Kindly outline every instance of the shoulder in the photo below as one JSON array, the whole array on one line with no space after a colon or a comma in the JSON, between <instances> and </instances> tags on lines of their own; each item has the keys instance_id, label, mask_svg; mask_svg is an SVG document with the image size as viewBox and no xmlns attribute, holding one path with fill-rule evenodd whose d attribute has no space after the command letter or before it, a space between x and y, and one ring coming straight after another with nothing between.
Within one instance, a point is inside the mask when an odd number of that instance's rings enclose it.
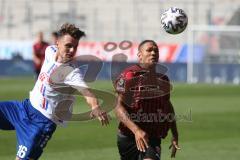
<instances>
[{"instance_id":1,"label":"shoulder","mask_svg":"<svg viewBox=\"0 0 240 160\"><path fill-rule=\"evenodd\" d=\"M46 53L50 52L54 53L58 50L57 49L56 45L49 45L46 49Z\"/></svg>"},{"instance_id":2,"label":"shoulder","mask_svg":"<svg viewBox=\"0 0 240 160\"><path fill-rule=\"evenodd\" d=\"M168 81L169 82L170 81L169 77L165 74L157 73L158 78L160 78L162 80Z\"/></svg>"},{"instance_id":3,"label":"shoulder","mask_svg":"<svg viewBox=\"0 0 240 160\"><path fill-rule=\"evenodd\" d=\"M129 67L124 70L123 71L123 72L118 76L123 78L126 79L131 79L138 73L140 72L138 71L142 71L142 68L138 65L133 65Z\"/></svg>"},{"instance_id":4,"label":"shoulder","mask_svg":"<svg viewBox=\"0 0 240 160\"><path fill-rule=\"evenodd\" d=\"M124 71L128 72L126 71L138 71L143 69L137 64L136 64L134 65L133 65L129 67L124 70Z\"/></svg>"},{"instance_id":5,"label":"shoulder","mask_svg":"<svg viewBox=\"0 0 240 160\"><path fill-rule=\"evenodd\" d=\"M117 78L114 83L115 90L119 93L124 93L126 90L127 83L128 83L135 77L137 72L141 70L141 67L137 65L133 65L129 67L122 71L121 73Z\"/></svg>"},{"instance_id":6,"label":"shoulder","mask_svg":"<svg viewBox=\"0 0 240 160\"><path fill-rule=\"evenodd\" d=\"M170 93L172 89L173 86L172 85L168 76L164 74L159 73L157 74L158 76L158 84L161 89L163 97L165 100L169 100L170 98Z\"/></svg>"},{"instance_id":7,"label":"shoulder","mask_svg":"<svg viewBox=\"0 0 240 160\"><path fill-rule=\"evenodd\" d=\"M46 56L47 54L54 55L57 51L57 49L55 45L51 45L47 47L45 51Z\"/></svg>"},{"instance_id":8,"label":"shoulder","mask_svg":"<svg viewBox=\"0 0 240 160\"><path fill-rule=\"evenodd\" d=\"M64 81L64 83L69 85L72 86L78 86L84 88L88 88L87 84L85 83L83 74L82 73L81 69L77 68L73 68L72 66L68 66L71 67L66 69L70 71L66 71L66 77Z\"/></svg>"},{"instance_id":9,"label":"shoulder","mask_svg":"<svg viewBox=\"0 0 240 160\"><path fill-rule=\"evenodd\" d=\"M54 58L55 55L57 51L57 49L55 45L51 45L47 47L45 51L45 59L48 60L52 60L50 59Z\"/></svg>"}]
</instances>

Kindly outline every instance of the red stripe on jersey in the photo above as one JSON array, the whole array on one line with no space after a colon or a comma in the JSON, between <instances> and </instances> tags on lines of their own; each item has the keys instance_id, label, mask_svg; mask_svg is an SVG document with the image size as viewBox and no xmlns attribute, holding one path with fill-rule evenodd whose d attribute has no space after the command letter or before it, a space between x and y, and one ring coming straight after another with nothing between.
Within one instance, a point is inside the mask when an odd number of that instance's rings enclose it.
<instances>
[{"instance_id":1,"label":"red stripe on jersey","mask_svg":"<svg viewBox=\"0 0 240 160\"><path fill-rule=\"evenodd\" d=\"M43 93L43 89L44 85L42 83L40 90L41 93Z\"/></svg>"},{"instance_id":2,"label":"red stripe on jersey","mask_svg":"<svg viewBox=\"0 0 240 160\"><path fill-rule=\"evenodd\" d=\"M42 103L42 108L45 109L46 105L46 101L44 97Z\"/></svg>"}]
</instances>

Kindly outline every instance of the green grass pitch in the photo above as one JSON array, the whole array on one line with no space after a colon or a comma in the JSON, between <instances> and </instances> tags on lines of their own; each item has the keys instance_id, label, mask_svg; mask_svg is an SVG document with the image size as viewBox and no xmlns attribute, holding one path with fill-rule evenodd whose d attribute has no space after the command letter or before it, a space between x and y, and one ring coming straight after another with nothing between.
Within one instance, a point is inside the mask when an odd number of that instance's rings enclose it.
<instances>
[{"instance_id":1,"label":"green grass pitch","mask_svg":"<svg viewBox=\"0 0 240 160\"><path fill-rule=\"evenodd\" d=\"M238 160L240 156L240 100L240 86L232 85L212 85L196 84L192 85L182 84L173 84L172 101L175 107L176 113L182 117L178 122L178 126L180 134L180 142L181 150L177 154L176 160ZM59 127L45 149L43 154L40 160L79 160L83 159L94 160L115 160L119 159L116 144L117 121L114 117L108 127L101 127L98 121L74 122L70 122L66 128ZM13 99L20 100L28 97L29 91L33 86L33 78L0 78L0 101ZM7 160L14 159L16 153L15 149L16 143L15 132L9 131L0 131L0 160ZM170 152L168 148L171 136L169 136L162 142L162 160L170 160ZM104 90L113 91L112 86L110 82L104 82L96 82L91 85L100 90ZM87 108L80 97L75 106L75 112L87 110Z\"/></svg>"}]
</instances>

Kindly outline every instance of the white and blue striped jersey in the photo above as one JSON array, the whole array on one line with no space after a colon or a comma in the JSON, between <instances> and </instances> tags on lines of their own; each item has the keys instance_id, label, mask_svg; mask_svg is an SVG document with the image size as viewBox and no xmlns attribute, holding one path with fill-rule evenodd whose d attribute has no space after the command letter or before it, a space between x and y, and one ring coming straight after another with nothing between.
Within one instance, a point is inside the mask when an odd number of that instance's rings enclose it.
<instances>
[{"instance_id":1,"label":"white and blue striped jersey","mask_svg":"<svg viewBox=\"0 0 240 160\"><path fill-rule=\"evenodd\" d=\"M70 62L68 63L59 63L55 61L56 54L57 50L56 46L52 45L47 48L45 52L45 59L40 73L37 81L34 87L30 93L30 101L34 108L35 108L48 118L57 124L61 124L65 121L70 120L72 115L72 108L75 101L75 96L72 88L76 88L82 89L88 87L83 80L83 76L81 72L79 67L75 64Z\"/></svg>"}]
</instances>

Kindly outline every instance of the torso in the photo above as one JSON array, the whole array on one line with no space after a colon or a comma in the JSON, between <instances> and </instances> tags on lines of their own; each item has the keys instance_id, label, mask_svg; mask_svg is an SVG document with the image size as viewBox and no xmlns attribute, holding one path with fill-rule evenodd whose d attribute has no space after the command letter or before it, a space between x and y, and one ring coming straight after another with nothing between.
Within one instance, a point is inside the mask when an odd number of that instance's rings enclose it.
<instances>
[{"instance_id":1,"label":"torso","mask_svg":"<svg viewBox=\"0 0 240 160\"><path fill-rule=\"evenodd\" d=\"M162 74L152 73L142 68L138 64L124 70L120 76L117 80L115 85L118 93L123 95L124 107L128 112L131 119L141 128L148 133L151 137L160 137L162 133L161 133L165 128L162 118L161 119L162 114L165 114L169 112L168 108L165 104L169 101L169 96L171 87L167 76ZM132 134L130 130L121 122L119 126L120 131L126 134Z\"/></svg>"}]
</instances>

